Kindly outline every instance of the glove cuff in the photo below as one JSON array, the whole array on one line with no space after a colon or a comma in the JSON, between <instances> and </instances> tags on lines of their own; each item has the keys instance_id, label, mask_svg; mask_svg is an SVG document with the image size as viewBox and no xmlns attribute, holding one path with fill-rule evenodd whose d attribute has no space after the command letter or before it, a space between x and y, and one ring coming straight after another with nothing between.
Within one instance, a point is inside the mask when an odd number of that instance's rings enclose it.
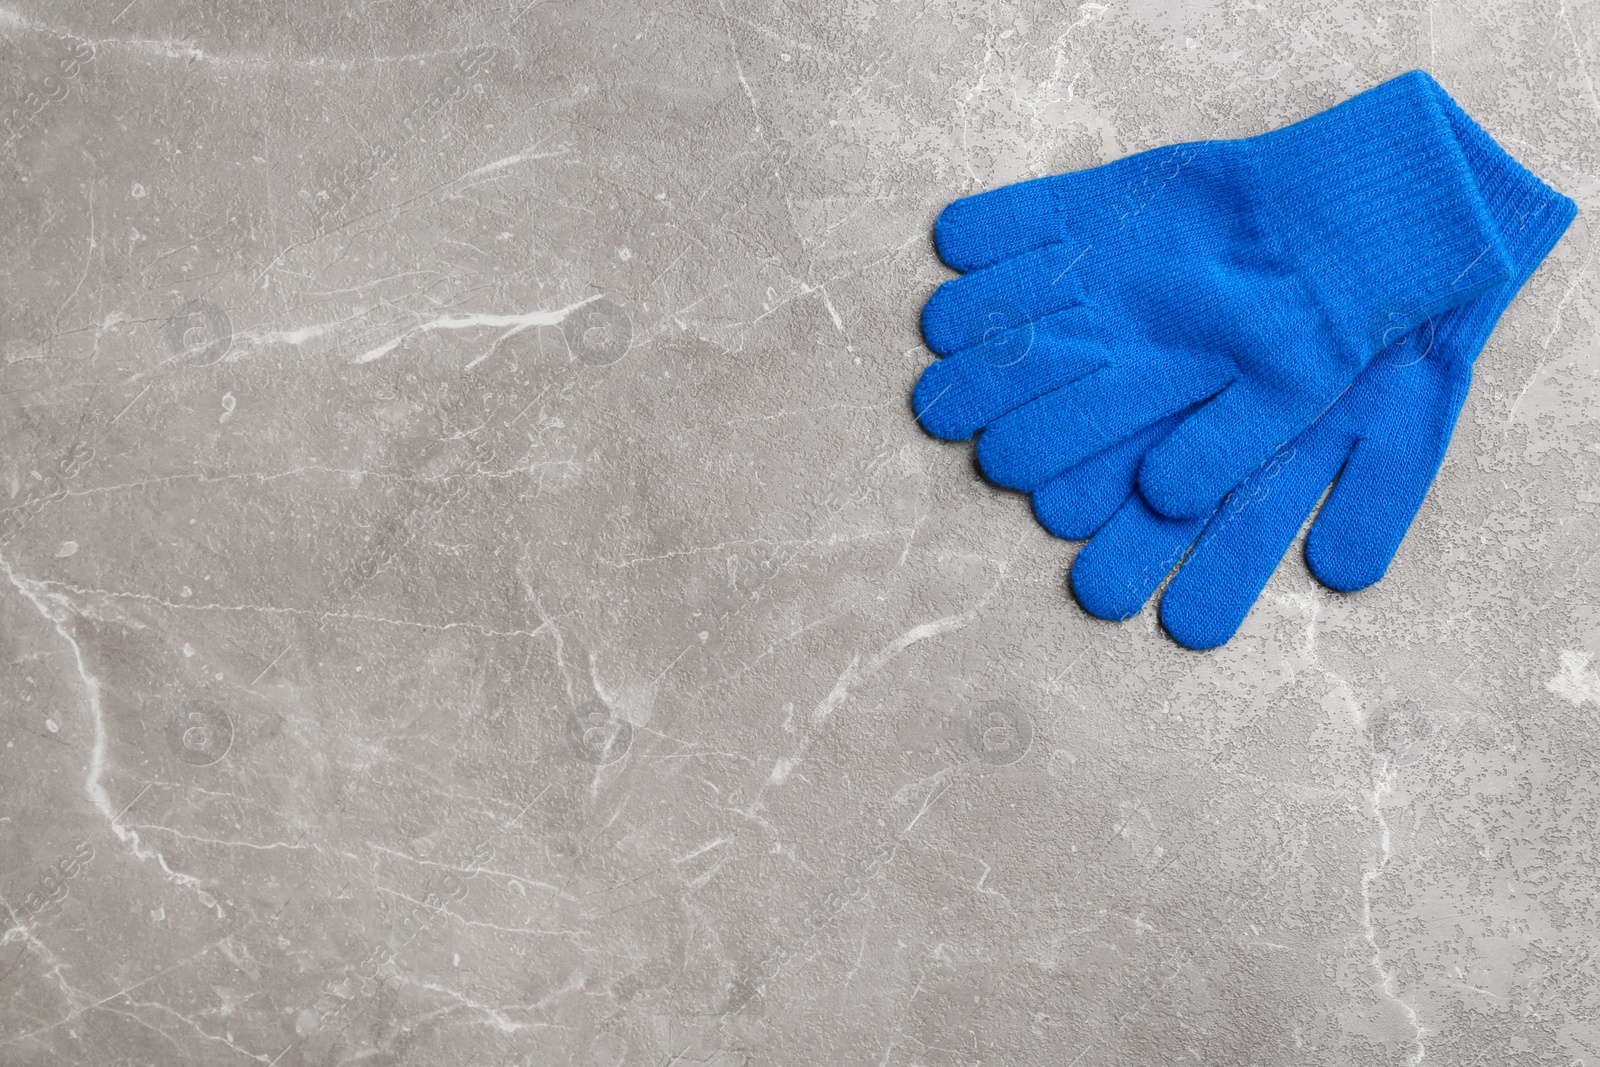
<instances>
[{"instance_id":1,"label":"glove cuff","mask_svg":"<svg viewBox=\"0 0 1600 1067\"><path fill-rule=\"evenodd\" d=\"M1428 74L1413 70L1305 120L1251 139L1263 221L1275 232L1336 337L1360 363L1430 317L1460 305L1509 279L1511 271L1504 246L1443 103L1449 98Z\"/></svg>"},{"instance_id":2,"label":"glove cuff","mask_svg":"<svg viewBox=\"0 0 1600 1067\"><path fill-rule=\"evenodd\" d=\"M1515 160L1454 102L1445 96L1444 109L1483 194L1487 210L1500 233L1513 272L1509 282L1461 308L1441 322L1434 344L1438 349L1469 361L1475 360L1502 313L1559 240L1578 213L1574 201L1551 188Z\"/></svg>"},{"instance_id":3,"label":"glove cuff","mask_svg":"<svg viewBox=\"0 0 1600 1067\"><path fill-rule=\"evenodd\" d=\"M1490 217L1499 232L1510 263L1512 278L1504 299L1508 303L1523 280L1535 270L1577 215L1577 204L1549 186L1511 156L1446 94L1440 102L1478 185Z\"/></svg>"}]
</instances>

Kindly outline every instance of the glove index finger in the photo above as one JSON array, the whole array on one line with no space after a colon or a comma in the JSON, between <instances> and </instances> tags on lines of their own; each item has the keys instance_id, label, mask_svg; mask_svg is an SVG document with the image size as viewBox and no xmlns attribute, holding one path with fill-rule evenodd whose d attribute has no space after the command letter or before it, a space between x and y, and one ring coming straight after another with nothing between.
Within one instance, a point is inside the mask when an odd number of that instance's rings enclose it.
<instances>
[{"instance_id":1,"label":"glove index finger","mask_svg":"<svg viewBox=\"0 0 1600 1067\"><path fill-rule=\"evenodd\" d=\"M1161 207L1182 200L1169 189L1174 182L1204 167L1195 161L1216 143L1189 142L1160 147L1087 169L1025 181L958 199L946 206L935 221L934 234L938 254L946 264L962 273L980 269L1051 243L1091 242L1096 233L1119 228L1142 215L1154 203Z\"/></svg>"},{"instance_id":2,"label":"glove index finger","mask_svg":"<svg viewBox=\"0 0 1600 1067\"><path fill-rule=\"evenodd\" d=\"M934 224L934 240L941 259L953 269L967 273L1065 238L1066 230L1054 209L1055 189L1062 181L1070 181L1076 175L1059 175L1019 183L955 200L941 211Z\"/></svg>"},{"instance_id":3,"label":"glove index finger","mask_svg":"<svg viewBox=\"0 0 1600 1067\"><path fill-rule=\"evenodd\" d=\"M1231 490L1313 423L1326 407L1325 393L1298 390L1288 396L1261 382L1238 379L1196 411L1146 456L1140 471L1140 490L1155 509L1174 518L1209 514Z\"/></svg>"},{"instance_id":4,"label":"glove index finger","mask_svg":"<svg viewBox=\"0 0 1600 1067\"><path fill-rule=\"evenodd\" d=\"M1306 539L1307 565L1321 582L1337 591L1352 592L1368 587L1383 577L1422 504L1442 462L1467 387L1463 381L1459 394L1434 407L1405 413L1405 429L1392 425L1358 443Z\"/></svg>"}]
</instances>

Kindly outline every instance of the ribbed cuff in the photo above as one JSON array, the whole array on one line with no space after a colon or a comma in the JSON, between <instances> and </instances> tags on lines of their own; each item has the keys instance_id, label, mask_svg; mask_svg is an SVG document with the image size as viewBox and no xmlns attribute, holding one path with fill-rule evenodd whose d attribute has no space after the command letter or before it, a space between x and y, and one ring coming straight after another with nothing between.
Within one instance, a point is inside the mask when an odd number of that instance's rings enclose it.
<instances>
[{"instance_id":1,"label":"ribbed cuff","mask_svg":"<svg viewBox=\"0 0 1600 1067\"><path fill-rule=\"evenodd\" d=\"M1483 197L1487 211L1501 238L1509 258L1514 280L1532 273L1577 215L1577 206L1572 200L1556 191L1519 163L1445 93L1440 101Z\"/></svg>"},{"instance_id":2,"label":"ribbed cuff","mask_svg":"<svg viewBox=\"0 0 1600 1067\"><path fill-rule=\"evenodd\" d=\"M1439 328L1439 338L1471 339L1472 343L1439 345L1445 351L1458 352L1462 358L1475 359L1505 308L1548 255L1577 215L1577 203L1547 185L1513 158L1448 96L1443 94L1442 106L1483 196L1487 212L1498 231L1511 266L1511 280L1446 317Z\"/></svg>"},{"instance_id":3,"label":"ribbed cuff","mask_svg":"<svg viewBox=\"0 0 1600 1067\"><path fill-rule=\"evenodd\" d=\"M1443 103L1449 99L1428 74L1413 70L1305 120L1251 139L1257 178L1260 216L1276 235L1338 337L1368 357L1425 320L1464 303L1507 280L1512 272L1503 244Z\"/></svg>"}]
</instances>

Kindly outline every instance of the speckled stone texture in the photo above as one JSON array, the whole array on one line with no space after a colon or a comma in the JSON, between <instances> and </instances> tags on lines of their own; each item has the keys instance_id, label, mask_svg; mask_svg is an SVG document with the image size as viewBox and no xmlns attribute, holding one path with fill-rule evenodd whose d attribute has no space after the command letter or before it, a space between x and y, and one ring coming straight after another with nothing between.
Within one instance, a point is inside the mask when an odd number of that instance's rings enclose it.
<instances>
[{"instance_id":1,"label":"speckled stone texture","mask_svg":"<svg viewBox=\"0 0 1600 1067\"><path fill-rule=\"evenodd\" d=\"M0 499L0 1064L10 1065L1079 1065L1565 1065L1600 1061L1600 527L1600 274L1591 237L1600 206L1600 2L813 2L4 0L0 5L4 180ZM1085 616L1063 583L1076 546L1048 537L1020 497L984 484L967 445L935 442L914 425L907 394L926 362L917 313L944 271L928 236L936 211L955 196L1180 140L1260 133L1419 65L1584 213L1494 334L1441 476L1386 581L1356 596L1322 590L1292 551L1237 639L1208 655L1179 649L1148 613L1118 627Z\"/></svg>"}]
</instances>

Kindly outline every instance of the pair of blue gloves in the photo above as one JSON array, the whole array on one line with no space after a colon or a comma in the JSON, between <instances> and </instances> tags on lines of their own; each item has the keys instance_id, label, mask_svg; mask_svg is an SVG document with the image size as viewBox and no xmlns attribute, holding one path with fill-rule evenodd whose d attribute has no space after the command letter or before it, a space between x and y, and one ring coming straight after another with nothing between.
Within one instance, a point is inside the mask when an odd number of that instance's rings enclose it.
<instances>
[{"instance_id":1,"label":"pair of blue gloves","mask_svg":"<svg viewBox=\"0 0 1600 1067\"><path fill-rule=\"evenodd\" d=\"M1071 567L1071 586L1090 613L1117 621L1136 614L1175 567L1159 607L1167 632L1190 649L1215 648L1234 634L1298 532L1332 484L1306 540L1307 562L1318 579L1337 590L1360 590L1381 578L1436 475L1469 386L1473 362L1511 299L1569 226L1577 207L1513 160L1428 75L1417 70L1302 121L1249 139L1191 143L1147 151L1098 168L1030 181L955 201L937 218L935 237L941 259L962 274L934 292L921 316L926 342L942 357L924 371L912 394L915 413L927 431L946 439L978 438L979 465L995 483L1030 493L1039 521L1060 537L1089 540Z\"/></svg>"}]
</instances>

